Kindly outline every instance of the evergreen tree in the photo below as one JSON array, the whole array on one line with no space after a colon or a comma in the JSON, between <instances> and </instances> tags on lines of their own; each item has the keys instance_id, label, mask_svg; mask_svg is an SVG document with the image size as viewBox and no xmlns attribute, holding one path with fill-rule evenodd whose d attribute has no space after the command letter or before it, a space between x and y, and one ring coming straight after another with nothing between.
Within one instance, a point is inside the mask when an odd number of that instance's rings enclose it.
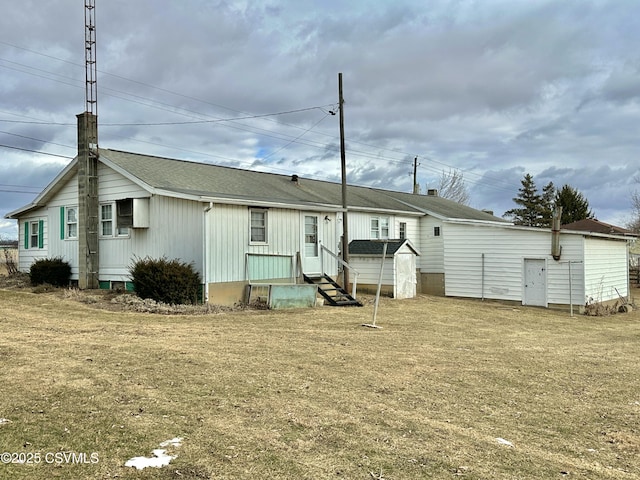
<instances>
[{"instance_id":1,"label":"evergreen tree","mask_svg":"<svg viewBox=\"0 0 640 480\"><path fill-rule=\"evenodd\" d=\"M552 181L543 187L543 191L541 199L542 215L541 226L546 227L551 227L552 221L553 211L555 207L555 203L556 191L555 186Z\"/></svg>"},{"instance_id":2,"label":"evergreen tree","mask_svg":"<svg viewBox=\"0 0 640 480\"><path fill-rule=\"evenodd\" d=\"M542 225L543 210L542 205L542 197L538 192L532 175L527 173L521 181L522 186L519 189L518 197L513 198L513 201L521 207L512 209L504 213L503 217L511 219L515 225L534 226L538 227Z\"/></svg>"},{"instance_id":3,"label":"evergreen tree","mask_svg":"<svg viewBox=\"0 0 640 480\"><path fill-rule=\"evenodd\" d=\"M564 225L577 221L585 219L594 218L594 214L589 207L589 203L585 197L580 192L569 185L565 184L556 194L555 199L556 205L561 206L563 210L562 211L561 223Z\"/></svg>"}]
</instances>

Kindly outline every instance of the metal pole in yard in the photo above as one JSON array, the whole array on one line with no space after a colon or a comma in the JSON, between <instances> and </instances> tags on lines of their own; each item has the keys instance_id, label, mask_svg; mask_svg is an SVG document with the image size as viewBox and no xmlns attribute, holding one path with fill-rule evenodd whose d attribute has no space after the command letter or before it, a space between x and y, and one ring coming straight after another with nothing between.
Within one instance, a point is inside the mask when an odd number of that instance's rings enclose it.
<instances>
[{"instance_id":1,"label":"metal pole in yard","mask_svg":"<svg viewBox=\"0 0 640 480\"><path fill-rule=\"evenodd\" d=\"M378 308L381 289L381 285L383 276L384 266L386 255L388 243L389 242L385 241L383 246L383 250L381 263L380 267L379 278L377 288L376 298L375 302L372 327L377 328L376 323L377 312Z\"/></svg>"},{"instance_id":2,"label":"metal pole in yard","mask_svg":"<svg viewBox=\"0 0 640 480\"><path fill-rule=\"evenodd\" d=\"M569 289L570 309L570 316L573 317L573 311L572 290L572 278L571 261L568 262L569 268Z\"/></svg>"}]
</instances>

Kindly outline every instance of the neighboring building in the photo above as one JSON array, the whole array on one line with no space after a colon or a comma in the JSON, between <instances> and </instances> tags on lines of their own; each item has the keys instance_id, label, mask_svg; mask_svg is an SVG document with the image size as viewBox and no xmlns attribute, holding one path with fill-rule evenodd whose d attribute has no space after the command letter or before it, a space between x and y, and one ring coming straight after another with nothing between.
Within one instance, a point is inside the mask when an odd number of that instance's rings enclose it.
<instances>
[{"instance_id":1,"label":"neighboring building","mask_svg":"<svg viewBox=\"0 0 640 480\"><path fill-rule=\"evenodd\" d=\"M586 231L586 232L606 234L630 236L636 237L638 235L629 230L624 228L602 222L595 219L584 219L568 224L562 225L562 230Z\"/></svg>"}]
</instances>

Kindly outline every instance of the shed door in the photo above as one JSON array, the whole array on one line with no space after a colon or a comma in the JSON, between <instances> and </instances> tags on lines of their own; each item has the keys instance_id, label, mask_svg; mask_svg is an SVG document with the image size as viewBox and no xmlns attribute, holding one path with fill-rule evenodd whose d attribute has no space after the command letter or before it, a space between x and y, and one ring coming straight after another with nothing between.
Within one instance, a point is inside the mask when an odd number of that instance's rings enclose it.
<instances>
[{"instance_id":1,"label":"shed door","mask_svg":"<svg viewBox=\"0 0 640 480\"><path fill-rule=\"evenodd\" d=\"M546 295L546 270L545 265L546 263L544 259L524 259L524 294L523 305L541 306L547 306Z\"/></svg>"},{"instance_id":2,"label":"shed door","mask_svg":"<svg viewBox=\"0 0 640 480\"><path fill-rule=\"evenodd\" d=\"M396 282L394 296L396 298L414 298L416 295L416 266L415 255L408 253L396 255L396 261L395 265L396 269Z\"/></svg>"}]
</instances>

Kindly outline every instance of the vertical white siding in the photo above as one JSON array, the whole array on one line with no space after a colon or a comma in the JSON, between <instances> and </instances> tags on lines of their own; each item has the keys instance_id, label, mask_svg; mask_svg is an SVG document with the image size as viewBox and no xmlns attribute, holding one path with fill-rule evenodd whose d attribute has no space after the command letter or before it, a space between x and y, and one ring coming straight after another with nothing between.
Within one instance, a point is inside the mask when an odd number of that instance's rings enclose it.
<instances>
[{"instance_id":1,"label":"vertical white siding","mask_svg":"<svg viewBox=\"0 0 640 480\"><path fill-rule=\"evenodd\" d=\"M380 275L381 257L367 256L352 256L350 259L350 263L359 273L358 280L358 284L377 285ZM382 279L382 285L394 285L395 279L395 257L387 257L385 260Z\"/></svg>"},{"instance_id":2,"label":"vertical white siding","mask_svg":"<svg viewBox=\"0 0 640 480\"><path fill-rule=\"evenodd\" d=\"M444 243L443 239L444 231L447 227L442 221L430 216L420 217L419 230L419 234L420 242L415 246L421 251L421 256L417 258L417 262L419 270L424 273L444 273L445 269L444 260ZM440 227L440 237L434 236L434 227Z\"/></svg>"},{"instance_id":3,"label":"vertical white siding","mask_svg":"<svg viewBox=\"0 0 640 480\"><path fill-rule=\"evenodd\" d=\"M503 228L497 226L445 223L443 231L444 243L445 295L480 298L487 298L522 301L524 293L524 259L546 259L547 301L553 304L569 304L569 266L567 262L572 261L572 299L575 304L581 304L584 297L583 237L579 235L561 235L562 256L558 262L551 257L551 232L543 230L538 231ZM484 255L484 277L483 274L483 253Z\"/></svg>"},{"instance_id":4,"label":"vertical white siding","mask_svg":"<svg viewBox=\"0 0 640 480\"><path fill-rule=\"evenodd\" d=\"M596 302L619 299L618 293L625 298L628 294L628 283L627 244L623 241L612 241L596 238L585 238L585 291L586 301L592 298Z\"/></svg>"},{"instance_id":5,"label":"vertical white siding","mask_svg":"<svg viewBox=\"0 0 640 480\"><path fill-rule=\"evenodd\" d=\"M374 217L389 217L389 239L400 239L400 222L406 223L406 236L419 250L420 229L419 222L420 217L395 215L384 213L352 212L350 211L348 215L349 223L349 234L350 240L365 240L372 239L371 234L371 219ZM338 232L339 237L342 233L341 227Z\"/></svg>"},{"instance_id":6,"label":"vertical white siding","mask_svg":"<svg viewBox=\"0 0 640 480\"><path fill-rule=\"evenodd\" d=\"M99 162L98 170L99 182L99 194L100 202L105 202L128 198L138 198L150 196L148 192L117 172ZM77 185L76 190L77 193Z\"/></svg>"},{"instance_id":7,"label":"vertical white siding","mask_svg":"<svg viewBox=\"0 0 640 480\"><path fill-rule=\"evenodd\" d=\"M127 237L103 237L99 238L100 260L100 280L124 281L129 279L128 270L136 258L160 258L164 256L171 260L176 259L193 265L195 270L202 274L203 205L199 202L160 196L154 196L149 199L150 228L131 228Z\"/></svg>"},{"instance_id":8,"label":"vertical white siding","mask_svg":"<svg viewBox=\"0 0 640 480\"><path fill-rule=\"evenodd\" d=\"M209 239L210 243L207 254L208 274L210 283L246 281L246 253L270 255L289 255L295 257L302 250L303 234L301 220L305 214L297 210L274 208L267 209L267 242L263 244L254 244L250 242L250 208L246 206L215 204L209 215ZM319 226L322 244L331 249L336 243L336 213L308 212L319 217ZM336 262L325 257L325 271L330 274L337 273ZM329 217L325 222L325 216Z\"/></svg>"},{"instance_id":9,"label":"vertical white siding","mask_svg":"<svg viewBox=\"0 0 640 480\"><path fill-rule=\"evenodd\" d=\"M28 272L33 262L39 259L47 258L49 254L48 250L49 246L49 226L50 222L47 213L46 209L40 209L35 211L30 212L28 216L20 218L19 223L18 256L19 254L18 265L19 270L23 272ZM38 222L43 220L43 248L35 247L30 247L30 237L28 240L28 248L25 249L25 223Z\"/></svg>"}]
</instances>

